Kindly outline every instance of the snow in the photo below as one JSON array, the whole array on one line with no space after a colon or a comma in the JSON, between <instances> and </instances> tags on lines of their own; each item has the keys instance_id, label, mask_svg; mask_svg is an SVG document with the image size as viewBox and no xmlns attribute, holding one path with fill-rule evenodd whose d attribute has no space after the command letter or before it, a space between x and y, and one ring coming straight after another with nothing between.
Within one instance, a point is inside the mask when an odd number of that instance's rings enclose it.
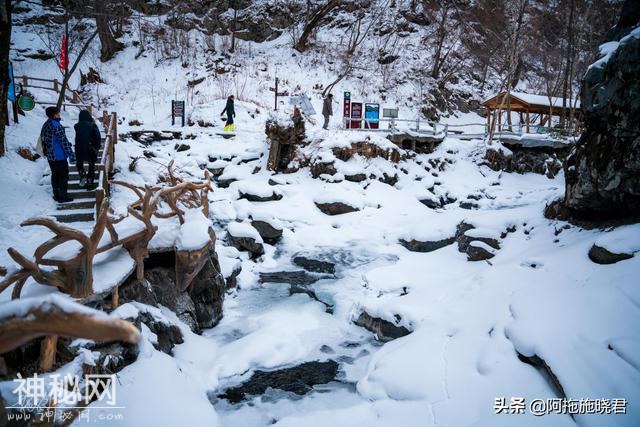
<instances>
[{"instance_id":1,"label":"snow","mask_svg":"<svg viewBox=\"0 0 640 427\"><path fill-rule=\"evenodd\" d=\"M111 315L130 319L142 311L180 328L185 340L169 356L152 348L157 338L143 325L139 359L118 373L118 403L124 407L125 425L319 426L324 425L384 426L621 425L635 425L638 418L640 337L635 326L640 323L639 256L603 267L590 261L587 254L594 242L614 252L634 253L640 250L638 225L588 230L543 218L544 205L564 194L564 177L494 172L481 164L486 147L480 139L465 141L452 134L431 154L419 154L395 164L381 158L337 160L332 150L364 141L387 149L396 147L381 133L339 130L337 115L326 132L317 124L305 122L308 144L302 151L314 162L334 160L338 175L313 180L307 167L290 174L274 174L264 168L268 151L264 129L272 105L271 80L277 72L288 90L299 85L319 111L322 101L313 84L336 78L330 65L312 66L304 55L293 57L286 35L260 45L244 42L236 55L249 77L243 100L236 103L238 130L232 141L217 135L222 123L217 118L225 103L219 78L206 78L192 97L187 96L186 79L206 74L207 54L185 69L179 60L155 61L150 52L135 60L136 49L129 47L104 64L91 51L84 65L97 68L109 84L87 87L88 95L102 100L121 117L114 178L140 185L158 185L169 161L175 160L175 170L186 179L202 179L202 168L225 169L219 180L237 180L227 188L216 187L209 194L209 219L198 210L187 210L188 222L182 227L177 218L153 219L158 229L149 250L198 248L207 242L209 225L217 232L216 252L225 278L242 268L237 278L238 288L227 292L223 318L217 326L197 336L169 310L128 302ZM11 272L18 268L5 251L12 246L28 257L52 234L43 227L18 227L25 218L50 214L55 207L47 185L45 160L30 162L14 154L19 145L34 145L44 115L39 107L8 129L8 155L0 159L0 209L0 263ZM558 378L568 398L627 398L627 416L570 416L495 415L493 406L495 397L557 398L559 394L544 372L521 361L517 355L541 357ZM249 378L257 370L277 369L308 361L331 359L340 362L339 379L301 397L274 390L236 406L215 396ZM290 261L297 253L336 263L336 275L308 286L320 300L332 306L333 312L306 294L291 294L287 284L259 283L259 273L298 270ZM455 243L429 253L410 253L398 240L435 241L453 237L461 221L476 226L465 235L499 239L499 251L477 242L470 243L495 253L490 263L469 261ZM94 290L107 290L134 270L133 259L120 247L96 256ZM226 234L262 240L250 220L267 221L284 232L277 246L265 245L265 255L255 261L229 244ZM9 303L11 287L0 294L0 312L24 311L34 300L72 304L69 297L29 279L20 301ZM362 311L410 329L411 334L383 344L352 322ZM168 99L187 99L190 118L210 121L213 126L170 126ZM368 79L344 79L333 91L352 90L354 100L377 98L372 88L379 83L377 74ZM485 120L472 112L443 119L466 133L481 133ZM399 104L401 117L415 119L416 111L404 103L413 90L401 85L387 91L388 105ZM20 63L15 73L55 77L55 63L34 60ZM129 190L113 186L109 202L118 215L136 198ZM314 203L344 202L361 210L346 215L327 216ZM141 144L127 134L135 130L156 130L174 139ZM38 46L40 40L25 28L17 28L16 48ZM244 191L259 195L283 194L280 201L257 203L237 199ZM449 196L457 200L434 211L419 200ZM142 229L140 221L126 219L116 227L124 236ZM479 196L478 209L466 210L458 206L470 195ZM376 180L385 173L399 178L394 187ZM319 44L333 39L332 29L318 33ZM347 182L343 176L365 173L362 183ZM76 111L63 112L63 123L73 123ZM53 256L67 257L74 253L72 244ZM57 371L80 369L79 359ZM187 143L191 149L177 153L175 143ZM142 127L127 125L133 118L145 123ZM277 120L288 120L285 104ZM439 160L443 171L429 163ZM10 382L1 385L4 397ZM88 232L92 224L77 225ZM91 361L91 353L78 356ZM145 150L156 156L147 160Z\"/></svg>"},{"instance_id":2,"label":"snow","mask_svg":"<svg viewBox=\"0 0 640 427\"><path fill-rule=\"evenodd\" d=\"M248 223L243 223L235 222L229 224L228 229L229 234L235 237L242 238L249 238L254 240L258 243L263 243L263 241L257 230Z\"/></svg>"},{"instance_id":3,"label":"snow","mask_svg":"<svg viewBox=\"0 0 640 427\"><path fill-rule=\"evenodd\" d=\"M212 224L210 220L204 216L201 209L190 209L185 212L184 218L185 222L181 227L175 245L176 250L196 250L201 249L211 241L208 231Z\"/></svg>"},{"instance_id":4,"label":"snow","mask_svg":"<svg viewBox=\"0 0 640 427\"><path fill-rule=\"evenodd\" d=\"M511 93L512 97L516 98L522 101L531 105L551 107L563 107L563 97L551 97L544 95L539 95L526 93L522 92L512 91ZM567 99L566 102L567 107L571 107L580 108L580 100L576 99ZM486 99L488 100L495 97L500 94L495 93Z\"/></svg>"},{"instance_id":5,"label":"snow","mask_svg":"<svg viewBox=\"0 0 640 427\"><path fill-rule=\"evenodd\" d=\"M621 226L602 234L596 239L595 244L608 250L613 253L621 253L632 254L640 251L640 225L636 224L632 225Z\"/></svg>"},{"instance_id":6,"label":"snow","mask_svg":"<svg viewBox=\"0 0 640 427\"><path fill-rule=\"evenodd\" d=\"M12 317L21 318L25 317L31 310L39 310L45 312L52 310L59 310L68 313L77 313L85 315L89 315L93 317L104 318L109 317L105 313L99 310L92 309L81 304L72 301L60 295L54 294L42 297L21 298L0 304L0 319L7 320Z\"/></svg>"},{"instance_id":7,"label":"snow","mask_svg":"<svg viewBox=\"0 0 640 427\"><path fill-rule=\"evenodd\" d=\"M636 28L629 33L629 34L618 41L611 41L603 43L599 47L599 59L590 65L588 69L595 68L604 68L613 54L617 51L618 47L623 44L626 43L633 38L640 38L640 28Z\"/></svg>"}]
</instances>

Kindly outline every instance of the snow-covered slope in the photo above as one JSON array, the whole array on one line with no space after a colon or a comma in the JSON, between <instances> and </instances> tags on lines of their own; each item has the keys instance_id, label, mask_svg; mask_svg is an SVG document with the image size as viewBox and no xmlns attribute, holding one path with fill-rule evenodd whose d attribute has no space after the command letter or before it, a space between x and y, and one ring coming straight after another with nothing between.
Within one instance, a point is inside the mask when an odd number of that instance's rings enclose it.
<instances>
[{"instance_id":1,"label":"snow-covered slope","mask_svg":"<svg viewBox=\"0 0 640 427\"><path fill-rule=\"evenodd\" d=\"M395 164L382 158L338 160L331 149L364 140L364 132L338 130L336 123L327 132L308 120L306 155L333 162L338 173L314 179L307 167L290 174L275 174L266 170L268 146L264 132L271 105L270 83L277 74L292 91L298 86L311 95L317 112L321 101L314 83L330 81L335 75L309 58L292 57L283 37L237 54L244 59L245 92L236 103L238 130L233 140L219 136L226 84L210 76L189 92L185 81L201 76L212 57L198 57L191 68L183 69L177 60L157 64L151 56L134 59L136 52L131 47L98 68L107 83L86 90L120 115L120 138L116 148L115 178L141 185L157 183L171 159L183 177L201 177L203 168L224 169L217 181L228 181L228 188L216 187L210 195L210 215L218 237L216 248L225 276L241 266L237 289L228 292L221 323L200 335L193 334L171 311L130 302L117 310L122 316L144 309L179 327L185 338L171 357L153 348L154 335L143 326L141 350L137 360L118 374L122 425L267 426L469 426L526 425L637 426L640 395L640 289L638 285L640 224L614 230L585 229L542 217L544 205L563 194L564 178L500 173L481 165L485 147L482 140L463 141L450 135L432 154L419 154ZM54 205L42 180L45 161L29 162L12 152L21 144L34 146L42 111L34 110L18 126L9 130L9 154L0 160L0 208L0 265L15 267L4 250L11 245L27 255L48 236L40 230L16 228L27 217L47 213ZM339 362L339 379L301 396L272 389L241 404L231 404L217 395L249 378L253 372L292 366L306 361L330 359ZM563 395L570 399L628 399L627 415L570 415L495 414L494 403L498 398L555 399ZM336 274L310 285L316 299L305 293L290 293L288 284L259 282L260 273L299 270L290 260L300 254L336 263ZM251 237L250 221L257 218L272 221L283 228L283 239L276 245L264 244L265 254L254 260L228 243L228 231ZM484 261L470 261L454 242L431 252L410 252L400 241L434 242L455 238L460 223L468 224L468 243L495 255ZM373 334L354 323L363 312L412 332L383 345ZM191 120L212 122L213 126L170 126L170 99L186 99ZM632 258L610 265L595 264L587 255L594 242L615 252L636 253ZM16 65L16 74L53 76L57 71L53 62L26 61ZM344 202L359 210L334 217L323 214L315 203ZM123 212L132 194L115 186L110 201L116 213ZM39 42L24 26L16 28L16 47L31 47ZM179 131L163 140L144 142L131 131ZM240 198L240 193L269 194L269 188L283 196L279 201L253 202ZM351 90L365 98L367 84L346 80L333 91ZM444 198L453 201L438 209L427 208L420 200ZM52 291L28 281L23 293L30 296ZM371 134L369 142L382 146L390 143L379 134ZM479 117L459 115L457 123L483 122ZM394 186L377 180L385 174L398 177ZM344 176L364 173L363 182L348 182ZM11 396L11 382L1 383L3 397ZM536 355L546 366L531 366ZM97 65L94 55L87 57L87 64ZM189 145L185 151L176 151L179 144ZM63 121L73 122L71 110ZM77 361L66 370L80 369ZM9 299L10 288L0 298Z\"/></svg>"}]
</instances>

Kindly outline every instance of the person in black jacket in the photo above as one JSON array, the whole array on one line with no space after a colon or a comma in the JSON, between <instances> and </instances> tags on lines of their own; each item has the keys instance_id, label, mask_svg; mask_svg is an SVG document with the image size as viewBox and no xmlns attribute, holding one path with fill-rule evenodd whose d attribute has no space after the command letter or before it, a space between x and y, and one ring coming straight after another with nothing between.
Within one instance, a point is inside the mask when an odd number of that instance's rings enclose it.
<instances>
[{"instance_id":1,"label":"person in black jacket","mask_svg":"<svg viewBox=\"0 0 640 427\"><path fill-rule=\"evenodd\" d=\"M221 115L227 114L227 119L224 127L224 131L229 131L233 132L235 130L234 119L235 115L234 102L234 96L232 95L228 97L228 98L224 109L221 114Z\"/></svg>"},{"instance_id":2,"label":"person in black jacket","mask_svg":"<svg viewBox=\"0 0 640 427\"><path fill-rule=\"evenodd\" d=\"M80 186L89 189L95 189L94 182L95 167L101 143L101 137L99 129L95 123L89 111L84 110L80 112L78 121L74 126L76 134L75 139L75 144L76 164L78 172L80 176ZM84 161L88 162L88 173L85 173L84 166Z\"/></svg>"}]
</instances>

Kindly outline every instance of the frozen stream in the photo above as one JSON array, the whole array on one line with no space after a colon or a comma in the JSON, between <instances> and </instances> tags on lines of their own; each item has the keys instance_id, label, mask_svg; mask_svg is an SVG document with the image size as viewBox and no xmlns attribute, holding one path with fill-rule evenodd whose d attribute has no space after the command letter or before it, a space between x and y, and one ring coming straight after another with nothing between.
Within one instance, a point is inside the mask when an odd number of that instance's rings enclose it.
<instances>
[{"instance_id":1,"label":"frozen stream","mask_svg":"<svg viewBox=\"0 0 640 427\"><path fill-rule=\"evenodd\" d=\"M351 320L355 306L347 294L362 291L361 277L363 273L371 268L391 263L393 257L382 257L375 259L371 255L361 253L355 256L348 252L336 251L331 255L337 266L336 278L324 279L306 287L314 292L324 304L317 301L305 293L290 293L290 285L283 283L265 283L249 289L242 289L227 297L225 304L225 316L219 325L204 333L205 337L214 341L216 346L225 349L259 349L260 355L253 360L259 364L256 369L265 370L266 365L276 369L290 367L303 362L333 360L340 364L336 380L327 384L317 385L304 396L272 388L260 396L247 396L247 400L234 404L218 396L224 389L235 386L251 377L251 371L221 379L219 389L208 394L224 426L271 425L275 421L287 416L321 410L342 408L356 405L364 400L356 393L356 381L364 375L370 357L382 346L371 333L353 324ZM295 266L283 266L285 270L300 270ZM348 269L344 266L345 262L351 263Z\"/></svg>"}]
</instances>

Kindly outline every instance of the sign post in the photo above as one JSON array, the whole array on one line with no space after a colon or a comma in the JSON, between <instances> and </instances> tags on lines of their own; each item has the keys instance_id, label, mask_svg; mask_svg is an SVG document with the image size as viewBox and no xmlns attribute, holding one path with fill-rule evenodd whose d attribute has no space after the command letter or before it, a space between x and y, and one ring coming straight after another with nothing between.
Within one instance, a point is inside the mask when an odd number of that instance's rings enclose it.
<instances>
[{"instance_id":1,"label":"sign post","mask_svg":"<svg viewBox=\"0 0 640 427\"><path fill-rule=\"evenodd\" d=\"M277 77L275 77L275 92L274 90L275 96L275 100L274 111L277 111L278 103L278 86L279 78Z\"/></svg>"},{"instance_id":2,"label":"sign post","mask_svg":"<svg viewBox=\"0 0 640 427\"><path fill-rule=\"evenodd\" d=\"M185 101L182 101L172 100L172 125L175 125L175 121L176 117L181 117L181 126L184 127L185 123Z\"/></svg>"},{"instance_id":3,"label":"sign post","mask_svg":"<svg viewBox=\"0 0 640 427\"><path fill-rule=\"evenodd\" d=\"M350 118L351 108L350 94L349 90L344 92L343 107L343 116L345 124L345 128L349 129L351 126Z\"/></svg>"}]
</instances>

